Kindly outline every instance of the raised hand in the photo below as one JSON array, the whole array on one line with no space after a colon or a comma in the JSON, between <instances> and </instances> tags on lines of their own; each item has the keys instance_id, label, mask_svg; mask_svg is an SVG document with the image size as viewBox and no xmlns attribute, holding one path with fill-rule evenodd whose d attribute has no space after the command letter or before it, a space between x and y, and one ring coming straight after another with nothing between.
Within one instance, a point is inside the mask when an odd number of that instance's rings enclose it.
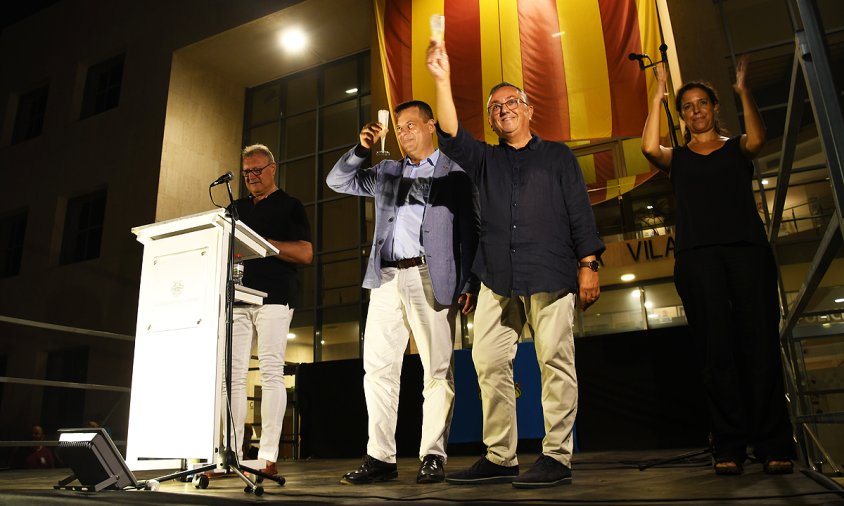
<instances>
[{"instance_id":1,"label":"raised hand","mask_svg":"<svg viewBox=\"0 0 844 506\"><path fill-rule=\"evenodd\" d=\"M371 149L375 143L382 135L386 135L387 129L383 127L377 122L371 122L363 127L359 135L359 140L362 147L366 149Z\"/></svg>"},{"instance_id":2,"label":"raised hand","mask_svg":"<svg viewBox=\"0 0 844 506\"><path fill-rule=\"evenodd\" d=\"M661 100L668 96L667 91L667 73L664 62L660 62L654 67L657 80L657 86L655 92L654 99L658 98Z\"/></svg>"},{"instance_id":3,"label":"raised hand","mask_svg":"<svg viewBox=\"0 0 844 506\"><path fill-rule=\"evenodd\" d=\"M436 81L447 81L450 77L450 66L445 48L444 42L431 39L430 43L427 50L426 63L429 71Z\"/></svg>"},{"instance_id":4,"label":"raised hand","mask_svg":"<svg viewBox=\"0 0 844 506\"><path fill-rule=\"evenodd\" d=\"M737 63L736 70L736 81L733 86L736 93L739 94L749 91L746 80L747 69L749 65L749 57L745 54L740 57Z\"/></svg>"}]
</instances>

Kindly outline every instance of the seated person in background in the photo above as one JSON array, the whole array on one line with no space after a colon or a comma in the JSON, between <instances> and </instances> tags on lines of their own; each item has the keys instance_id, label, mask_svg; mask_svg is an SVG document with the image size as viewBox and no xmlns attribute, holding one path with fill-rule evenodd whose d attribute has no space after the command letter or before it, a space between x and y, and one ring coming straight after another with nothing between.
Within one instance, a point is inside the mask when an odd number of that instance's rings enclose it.
<instances>
[{"instance_id":1,"label":"seated person in background","mask_svg":"<svg viewBox=\"0 0 844 506\"><path fill-rule=\"evenodd\" d=\"M18 448L16 454L13 458L13 467L17 468L34 469L48 469L57 467L57 460L55 455L51 448L41 445L36 446ZM33 441L43 441L45 438L43 428L39 425L33 425L31 428L31 434L30 436Z\"/></svg>"}]
</instances>

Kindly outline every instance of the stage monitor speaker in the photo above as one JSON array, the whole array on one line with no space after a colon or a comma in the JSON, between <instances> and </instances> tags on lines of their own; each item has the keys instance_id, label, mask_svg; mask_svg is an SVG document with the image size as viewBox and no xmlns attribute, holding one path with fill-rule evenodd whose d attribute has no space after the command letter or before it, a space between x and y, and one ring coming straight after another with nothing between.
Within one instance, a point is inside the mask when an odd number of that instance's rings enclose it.
<instances>
[{"instance_id":1,"label":"stage monitor speaker","mask_svg":"<svg viewBox=\"0 0 844 506\"><path fill-rule=\"evenodd\" d=\"M107 489L123 489L129 486L139 488L138 482L128 467L105 429L100 428L59 429L59 444L57 450L59 458L72 469L73 474L59 482L54 488L61 489L96 491ZM79 485L70 485L78 479Z\"/></svg>"}]
</instances>

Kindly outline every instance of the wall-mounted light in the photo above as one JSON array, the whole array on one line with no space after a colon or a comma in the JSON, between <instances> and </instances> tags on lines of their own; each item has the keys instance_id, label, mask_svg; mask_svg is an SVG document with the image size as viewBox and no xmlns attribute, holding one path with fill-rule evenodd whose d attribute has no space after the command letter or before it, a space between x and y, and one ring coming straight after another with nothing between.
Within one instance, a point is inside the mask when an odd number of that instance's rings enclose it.
<instances>
[{"instance_id":1,"label":"wall-mounted light","mask_svg":"<svg viewBox=\"0 0 844 506\"><path fill-rule=\"evenodd\" d=\"M287 334L287 339L290 340L294 340L296 338L296 334L291 332Z\"/></svg>"},{"instance_id":2,"label":"wall-mounted light","mask_svg":"<svg viewBox=\"0 0 844 506\"><path fill-rule=\"evenodd\" d=\"M635 274L629 273L627 273L620 276L621 281L626 282L632 281L636 278Z\"/></svg>"},{"instance_id":3,"label":"wall-mounted light","mask_svg":"<svg viewBox=\"0 0 844 506\"><path fill-rule=\"evenodd\" d=\"M305 34L299 27L294 27L286 30L281 33L279 39L282 48L290 52L299 52L305 48L308 42Z\"/></svg>"},{"instance_id":4,"label":"wall-mounted light","mask_svg":"<svg viewBox=\"0 0 844 506\"><path fill-rule=\"evenodd\" d=\"M358 88L351 88L346 90L345 89L345 93L351 95L352 95L358 92Z\"/></svg>"},{"instance_id":5,"label":"wall-mounted light","mask_svg":"<svg viewBox=\"0 0 844 506\"><path fill-rule=\"evenodd\" d=\"M761 184L763 185L765 185L769 184L769 180L765 179L762 179Z\"/></svg>"}]
</instances>

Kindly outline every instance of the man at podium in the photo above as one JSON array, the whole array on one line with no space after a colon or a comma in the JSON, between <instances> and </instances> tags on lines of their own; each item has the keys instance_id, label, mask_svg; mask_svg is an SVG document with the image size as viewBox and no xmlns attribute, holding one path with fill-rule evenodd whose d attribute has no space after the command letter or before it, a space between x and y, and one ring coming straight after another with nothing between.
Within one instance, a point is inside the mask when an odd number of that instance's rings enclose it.
<instances>
[{"instance_id":1,"label":"man at podium","mask_svg":"<svg viewBox=\"0 0 844 506\"><path fill-rule=\"evenodd\" d=\"M303 206L300 201L277 187L276 180L277 167L272 153L265 145L255 144L244 148L242 152L242 175L250 195L235 202L240 220L278 249L279 253L273 256L245 261L243 280L244 286L266 292L263 305L236 304L234 310L232 344L232 413L235 438L234 445L241 460L247 406L246 385L253 338L257 338L257 347L262 388L261 411L261 436L258 458L267 461L262 471L269 475L277 474L276 463L287 396L283 378L287 337L296 302L297 290L297 264L310 264L314 258L309 225Z\"/></svg>"}]
</instances>

